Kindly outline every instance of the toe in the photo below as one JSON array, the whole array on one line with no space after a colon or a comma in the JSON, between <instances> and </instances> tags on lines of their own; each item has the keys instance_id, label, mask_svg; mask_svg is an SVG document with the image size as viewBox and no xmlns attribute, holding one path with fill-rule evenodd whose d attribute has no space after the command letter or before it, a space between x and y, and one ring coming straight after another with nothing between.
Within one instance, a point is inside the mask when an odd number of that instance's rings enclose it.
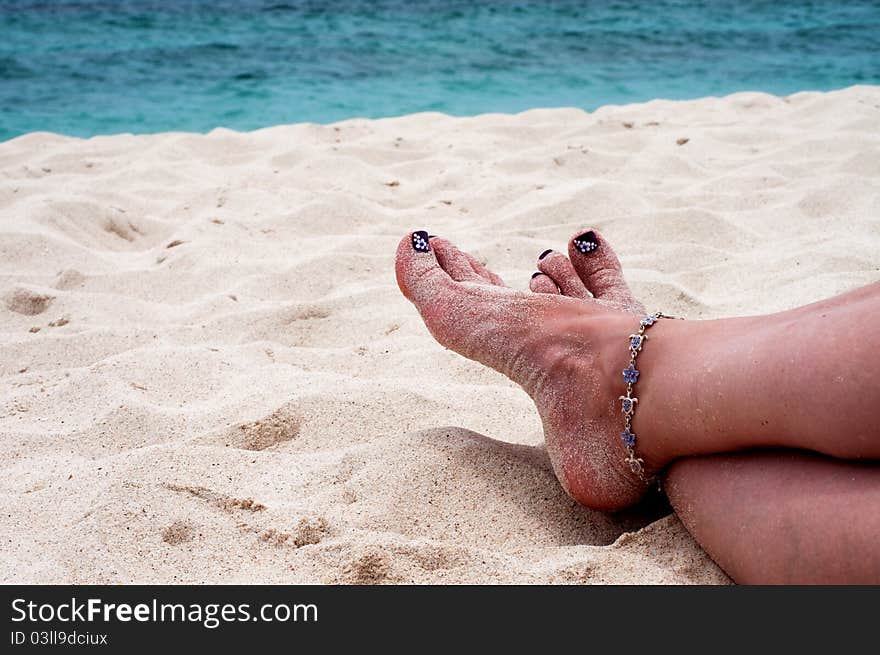
<instances>
[{"instance_id":1,"label":"toe","mask_svg":"<svg viewBox=\"0 0 880 655\"><path fill-rule=\"evenodd\" d=\"M464 251L464 254L474 271L490 283L499 286L506 286L503 280L496 274L490 270L474 256Z\"/></svg>"},{"instance_id":2,"label":"toe","mask_svg":"<svg viewBox=\"0 0 880 655\"><path fill-rule=\"evenodd\" d=\"M455 289L455 282L440 265L429 243L427 232L418 231L406 235L398 245L395 264L396 278L401 292L420 309L439 294L448 293Z\"/></svg>"},{"instance_id":3,"label":"toe","mask_svg":"<svg viewBox=\"0 0 880 655\"><path fill-rule=\"evenodd\" d=\"M564 254L551 250L543 252L537 263L537 267L540 272L550 277L563 295L574 298L583 299L590 298L590 293L578 275L570 260Z\"/></svg>"},{"instance_id":4,"label":"toe","mask_svg":"<svg viewBox=\"0 0 880 655\"><path fill-rule=\"evenodd\" d=\"M597 298L634 310L643 311L641 304L634 296L625 280L620 262L616 254L605 239L596 230L589 230L576 235L570 240L568 248L570 259L580 278L592 294Z\"/></svg>"},{"instance_id":5,"label":"toe","mask_svg":"<svg viewBox=\"0 0 880 655\"><path fill-rule=\"evenodd\" d=\"M550 277L538 271L533 274L529 284L530 290L536 293L552 294L557 295L560 293L559 289Z\"/></svg>"},{"instance_id":6,"label":"toe","mask_svg":"<svg viewBox=\"0 0 880 655\"><path fill-rule=\"evenodd\" d=\"M453 280L470 282L485 283L489 281L476 271L468 257L448 240L438 237L430 237L430 245L440 265L449 275Z\"/></svg>"}]
</instances>

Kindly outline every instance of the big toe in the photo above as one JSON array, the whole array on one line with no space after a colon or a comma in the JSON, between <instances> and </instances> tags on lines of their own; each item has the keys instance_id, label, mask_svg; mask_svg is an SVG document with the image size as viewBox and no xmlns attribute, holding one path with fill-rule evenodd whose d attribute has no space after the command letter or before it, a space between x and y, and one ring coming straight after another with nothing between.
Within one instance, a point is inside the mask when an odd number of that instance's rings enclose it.
<instances>
[{"instance_id":1,"label":"big toe","mask_svg":"<svg viewBox=\"0 0 880 655\"><path fill-rule=\"evenodd\" d=\"M406 298L413 302L420 311L439 297L454 292L455 282L441 266L431 245L426 231L415 231L405 236L399 243L396 254L395 271L399 288Z\"/></svg>"},{"instance_id":2,"label":"big toe","mask_svg":"<svg viewBox=\"0 0 880 655\"><path fill-rule=\"evenodd\" d=\"M575 235L570 241L568 249L571 262L584 284L595 297L628 309L643 311L641 303L636 299L624 278L621 264L615 252L598 231L590 230Z\"/></svg>"}]
</instances>

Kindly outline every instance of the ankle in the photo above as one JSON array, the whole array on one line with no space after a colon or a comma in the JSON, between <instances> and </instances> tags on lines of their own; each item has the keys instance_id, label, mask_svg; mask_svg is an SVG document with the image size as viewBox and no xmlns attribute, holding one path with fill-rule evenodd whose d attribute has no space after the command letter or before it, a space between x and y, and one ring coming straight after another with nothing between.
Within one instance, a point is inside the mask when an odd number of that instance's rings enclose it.
<instances>
[{"instance_id":1,"label":"ankle","mask_svg":"<svg viewBox=\"0 0 880 655\"><path fill-rule=\"evenodd\" d=\"M688 391L682 386L687 377L681 374L683 363L681 359L680 321L663 318L658 320L644 332L642 349L636 358L635 367L638 376L636 382L632 384L630 397L635 400L630 430L637 438L634 446L635 456L643 460L647 475L663 468L673 459L680 454L675 447L676 442L668 424L668 410L670 405L680 405ZM622 373L630 364L629 340L631 335L638 334L641 317L631 317L625 329L618 332L608 348L615 365L611 375L619 392L615 396L621 434L625 427L625 415L622 410L622 397L626 395L626 383Z\"/></svg>"}]
</instances>

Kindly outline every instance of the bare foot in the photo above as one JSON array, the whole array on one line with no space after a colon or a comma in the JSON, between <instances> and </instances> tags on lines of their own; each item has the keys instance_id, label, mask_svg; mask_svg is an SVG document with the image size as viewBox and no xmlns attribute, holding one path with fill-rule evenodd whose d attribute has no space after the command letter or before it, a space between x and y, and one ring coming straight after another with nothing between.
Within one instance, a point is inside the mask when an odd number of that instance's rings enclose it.
<instances>
[{"instance_id":1,"label":"bare foot","mask_svg":"<svg viewBox=\"0 0 880 655\"><path fill-rule=\"evenodd\" d=\"M643 496L648 487L625 464L626 451L619 437L623 423L618 399L623 387L621 371L626 362L625 338L634 328L632 312L640 308L625 283L617 257L594 230L572 240L572 260L552 251L544 252L537 265L543 273L532 280L532 290L539 286L565 289L566 295L555 293L536 294L514 291L467 253L463 253L446 240L418 232L407 235L398 246L395 271L401 292L415 305L432 335L444 346L503 373L523 387L534 400L542 420L547 448L557 476L565 489L576 500L595 509L612 510L632 505ZM642 452L649 473L663 464L663 460Z\"/></svg>"}]
</instances>

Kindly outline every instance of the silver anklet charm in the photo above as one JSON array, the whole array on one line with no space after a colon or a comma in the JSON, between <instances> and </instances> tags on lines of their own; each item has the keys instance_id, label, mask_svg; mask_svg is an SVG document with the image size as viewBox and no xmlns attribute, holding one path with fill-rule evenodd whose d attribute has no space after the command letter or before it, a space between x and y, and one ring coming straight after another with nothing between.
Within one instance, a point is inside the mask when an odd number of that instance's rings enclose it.
<instances>
[{"instance_id":1,"label":"silver anklet charm","mask_svg":"<svg viewBox=\"0 0 880 655\"><path fill-rule=\"evenodd\" d=\"M641 319L638 332L629 336L629 345L630 359L628 367L622 371L624 380L626 384L626 395L620 396L625 422L625 428L620 436L627 450L628 455L625 460L632 472L636 475L646 484L650 484L654 476L648 477L645 473L644 460L636 456L635 447L637 438L630 428L638 399L632 396L633 388L639 378L639 372L635 367L637 357L647 339L645 331L661 318L672 318L660 312L656 312Z\"/></svg>"}]
</instances>

